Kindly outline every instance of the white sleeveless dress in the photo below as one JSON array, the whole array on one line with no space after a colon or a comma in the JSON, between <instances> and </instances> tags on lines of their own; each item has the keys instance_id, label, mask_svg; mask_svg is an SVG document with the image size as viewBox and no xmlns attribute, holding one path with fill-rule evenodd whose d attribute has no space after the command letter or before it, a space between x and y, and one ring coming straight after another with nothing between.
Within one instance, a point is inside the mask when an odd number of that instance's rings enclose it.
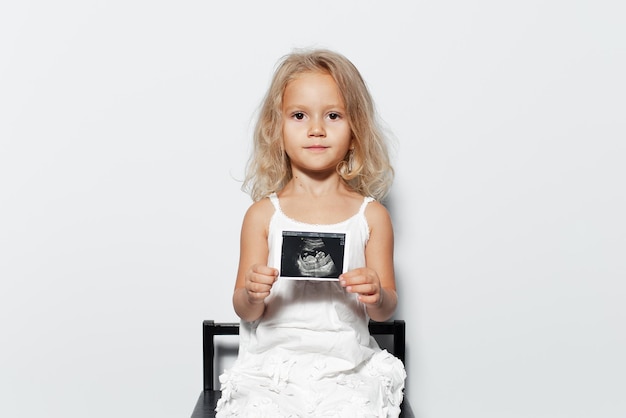
<instances>
[{"instance_id":1,"label":"white sleeveless dress","mask_svg":"<svg viewBox=\"0 0 626 418\"><path fill-rule=\"evenodd\" d=\"M347 293L336 281L292 280L281 277L276 281L266 302L266 311L261 318L253 322L241 322L238 358L230 369L225 371L220 377L222 396L217 405L217 417L279 418L284 417L398 417L406 374L401 361L379 347L368 331L369 318L363 305L354 294ZM364 249L369 237L369 229L364 213L366 205L374 199L365 198L357 214L342 222L330 225L305 224L287 217L280 208L278 197L273 193L270 198L275 208L270 224L268 240L269 250L268 265L281 269L275 260L280 259L282 231L304 231L326 233L345 233L349 238L344 262L346 271L365 266Z\"/></svg>"}]
</instances>

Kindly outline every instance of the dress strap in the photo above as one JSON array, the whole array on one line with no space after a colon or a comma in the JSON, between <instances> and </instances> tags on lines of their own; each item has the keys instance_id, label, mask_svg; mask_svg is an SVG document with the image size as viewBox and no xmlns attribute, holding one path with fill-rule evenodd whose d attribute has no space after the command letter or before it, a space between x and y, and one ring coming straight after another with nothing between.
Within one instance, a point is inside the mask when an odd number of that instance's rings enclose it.
<instances>
[{"instance_id":1,"label":"dress strap","mask_svg":"<svg viewBox=\"0 0 626 418\"><path fill-rule=\"evenodd\" d=\"M362 204L359 210L359 215L363 215L368 204L369 203L375 200L373 197L365 196Z\"/></svg>"},{"instance_id":2,"label":"dress strap","mask_svg":"<svg viewBox=\"0 0 626 418\"><path fill-rule=\"evenodd\" d=\"M280 211L280 206L278 197L276 193L274 192L268 196L276 211Z\"/></svg>"}]
</instances>

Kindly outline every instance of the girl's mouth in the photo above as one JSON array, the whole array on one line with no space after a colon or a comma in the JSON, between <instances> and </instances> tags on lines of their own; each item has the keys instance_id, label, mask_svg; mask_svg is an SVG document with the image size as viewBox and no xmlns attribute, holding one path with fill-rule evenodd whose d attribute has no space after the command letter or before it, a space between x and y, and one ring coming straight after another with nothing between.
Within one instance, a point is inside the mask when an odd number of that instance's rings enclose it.
<instances>
[{"instance_id":1,"label":"girl's mouth","mask_svg":"<svg viewBox=\"0 0 626 418\"><path fill-rule=\"evenodd\" d=\"M315 151L319 151L327 149L328 147L321 145L312 145L304 148L310 150Z\"/></svg>"}]
</instances>

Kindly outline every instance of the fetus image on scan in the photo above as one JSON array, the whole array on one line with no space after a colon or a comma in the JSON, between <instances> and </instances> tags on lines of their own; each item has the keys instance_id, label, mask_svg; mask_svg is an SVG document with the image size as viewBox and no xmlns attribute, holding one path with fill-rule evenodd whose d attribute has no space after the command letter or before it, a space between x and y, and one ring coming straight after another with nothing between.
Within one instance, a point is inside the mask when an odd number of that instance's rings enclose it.
<instances>
[{"instance_id":1,"label":"fetus image on scan","mask_svg":"<svg viewBox=\"0 0 626 418\"><path fill-rule=\"evenodd\" d=\"M296 231L284 231L281 258L281 277L306 279L310 278L335 280L342 273L345 242L345 233L319 233Z\"/></svg>"},{"instance_id":2,"label":"fetus image on scan","mask_svg":"<svg viewBox=\"0 0 626 418\"><path fill-rule=\"evenodd\" d=\"M321 238L311 238L301 237L302 244L301 249L297 259L297 264L300 274L305 277L326 277L336 273L336 267L330 255L326 251L325 245Z\"/></svg>"}]
</instances>

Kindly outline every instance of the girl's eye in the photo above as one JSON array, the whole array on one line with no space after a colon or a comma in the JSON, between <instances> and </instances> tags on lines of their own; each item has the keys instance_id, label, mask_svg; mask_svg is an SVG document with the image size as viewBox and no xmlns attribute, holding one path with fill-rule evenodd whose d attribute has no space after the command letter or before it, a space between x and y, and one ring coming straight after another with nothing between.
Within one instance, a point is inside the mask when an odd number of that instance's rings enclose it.
<instances>
[{"instance_id":1,"label":"girl's eye","mask_svg":"<svg viewBox=\"0 0 626 418\"><path fill-rule=\"evenodd\" d=\"M300 120L302 120L304 117L304 113L300 112L297 112L292 115L295 119Z\"/></svg>"},{"instance_id":2,"label":"girl's eye","mask_svg":"<svg viewBox=\"0 0 626 418\"><path fill-rule=\"evenodd\" d=\"M340 119L341 116L337 113L331 113L328 115L331 120L335 120Z\"/></svg>"}]
</instances>

